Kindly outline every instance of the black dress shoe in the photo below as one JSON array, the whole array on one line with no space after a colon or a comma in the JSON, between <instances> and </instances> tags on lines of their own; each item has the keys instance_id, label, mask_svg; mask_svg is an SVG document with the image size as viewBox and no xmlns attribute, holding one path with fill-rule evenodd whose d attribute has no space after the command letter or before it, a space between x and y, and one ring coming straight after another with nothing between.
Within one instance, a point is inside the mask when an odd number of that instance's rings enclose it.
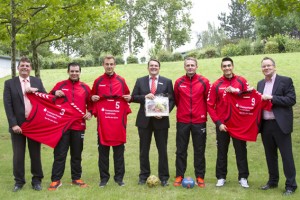
<instances>
[{"instance_id":1,"label":"black dress shoe","mask_svg":"<svg viewBox=\"0 0 300 200\"><path fill-rule=\"evenodd\" d=\"M138 185L144 185L146 182L147 181L143 179L139 179Z\"/></svg>"},{"instance_id":2,"label":"black dress shoe","mask_svg":"<svg viewBox=\"0 0 300 200\"><path fill-rule=\"evenodd\" d=\"M294 194L295 190L288 189L287 188L283 194L284 196L288 196Z\"/></svg>"},{"instance_id":3,"label":"black dress shoe","mask_svg":"<svg viewBox=\"0 0 300 200\"><path fill-rule=\"evenodd\" d=\"M277 186L279 185L275 185L269 184L267 182L267 184L261 187L260 189L263 190L267 190L271 189L279 187Z\"/></svg>"},{"instance_id":4,"label":"black dress shoe","mask_svg":"<svg viewBox=\"0 0 300 200\"><path fill-rule=\"evenodd\" d=\"M125 186L125 183L122 181L114 181L120 186Z\"/></svg>"},{"instance_id":5,"label":"black dress shoe","mask_svg":"<svg viewBox=\"0 0 300 200\"><path fill-rule=\"evenodd\" d=\"M163 180L162 182L161 180L161 185L164 187L169 185L168 181L167 180Z\"/></svg>"},{"instance_id":6,"label":"black dress shoe","mask_svg":"<svg viewBox=\"0 0 300 200\"><path fill-rule=\"evenodd\" d=\"M13 189L13 192L17 192L21 190L23 187L23 185L15 185Z\"/></svg>"},{"instance_id":7,"label":"black dress shoe","mask_svg":"<svg viewBox=\"0 0 300 200\"><path fill-rule=\"evenodd\" d=\"M40 183L35 183L37 184L33 184L32 187L33 190L40 191L42 190L42 187Z\"/></svg>"}]
</instances>

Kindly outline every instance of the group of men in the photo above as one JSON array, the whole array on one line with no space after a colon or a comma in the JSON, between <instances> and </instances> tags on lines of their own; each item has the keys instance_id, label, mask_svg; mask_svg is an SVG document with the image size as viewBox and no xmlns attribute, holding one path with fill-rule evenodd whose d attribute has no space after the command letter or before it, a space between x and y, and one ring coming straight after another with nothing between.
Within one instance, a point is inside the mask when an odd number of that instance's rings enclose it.
<instances>
[{"instance_id":1,"label":"group of men","mask_svg":"<svg viewBox=\"0 0 300 200\"><path fill-rule=\"evenodd\" d=\"M196 184L201 188L205 187L205 173L206 167L205 154L207 131L206 133L207 112L216 126L217 156L216 167L217 187L222 187L226 183L227 167L227 157L229 145L231 138L235 150L238 173L238 183L245 188L249 188L248 180L249 173L247 157L247 144L246 140L232 136L228 122L228 103L223 99L226 94L233 94L237 96L252 91L245 78L233 73L234 65L233 60L228 57L222 59L221 64L222 76L211 85L207 78L197 73L198 65L196 59L189 57L184 60L184 69L186 74L176 80L173 88L172 80L164 77L159 74L161 66L159 60L151 59L148 63L148 75L137 79L131 95L124 78L115 73L116 61L113 56L106 56L103 60L104 74L96 79L91 90L88 85L80 81L81 69L79 63L69 63L68 70L69 78L56 84L50 93L58 98L64 98L71 103L75 104L85 112L82 118L72 123L68 130L63 133L60 140L54 149L54 160L52 170L51 183L48 190L55 190L62 185L61 179L64 173L66 159L69 148L71 152L71 172L72 184L82 187L88 186L81 178L82 169L81 165L85 125L85 120L89 120L93 115L97 117L98 129L98 148L99 156L98 163L100 174L100 187L105 187L110 177L109 168L109 156L110 146L112 146L115 172L114 180L120 187L125 185L123 178L125 173L124 154L126 138L126 123L114 130L105 126L104 121L113 118L119 113L126 117L130 110L127 106L131 102L140 104L136 120L139 137L139 149L140 171L138 185L144 185L151 172L149 157L149 152L153 133L158 151L158 175L162 186L168 186L169 172L167 148L168 138L168 131L170 126L169 117L160 115L148 117L145 108L146 100L153 100L158 96L167 97L169 113L176 105L177 109L176 118L176 176L173 186L180 186L187 168L187 150L191 134L193 143ZM261 133L266 157L269 175L269 181L260 189L265 190L278 187L279 175L277 150L280 150L286 181L284 195L289 195L294 193L297 187L295 178L296 174L292 150L291 134L293 129L293 117L292 106L297 102L292 78L277 75L275 62L272 58L266 57L261 61L261 68L265 78L257 83L257 91L261 93L261 99L272 103L272 109L261 111L262 118L259 129ZM27 97L27 93L46 92L40 79L30 76L31 66L29 59L23 57L18 64L19 77L5 81L4 96L4 104L9 125L13 147L13 171L15 179L14 192L21 190L25 183L24 170L25 148L27 139L31 162L32 188L38 191L42 189L41 182L43 175L40 152L41 144L23 135L21 126L26 120L32 106ZM124 106L124 112L114 111L113 107L119 108ZM107 109L108 116L102 116L101 109ZM242 126L237 122L233 122L235 126ZM122 122L127 121L123 117Z\"/></svg>"}]
</instances>

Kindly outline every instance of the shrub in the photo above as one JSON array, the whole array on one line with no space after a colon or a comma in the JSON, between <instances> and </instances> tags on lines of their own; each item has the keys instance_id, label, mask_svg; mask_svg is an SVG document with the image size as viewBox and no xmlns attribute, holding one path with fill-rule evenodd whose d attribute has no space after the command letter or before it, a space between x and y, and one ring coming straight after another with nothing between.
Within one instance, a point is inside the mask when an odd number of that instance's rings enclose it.
<instances>
[{"instance_id":1,"label":"shrub","mask_svg":"<svg viewBox=\"0 0 300 200\"><path fill-rule=\"evenodd\" d=\"M270 37L269 36L268 41L272 41L277 43L278 45L278 49L280 53L283 52L285 52L285 44L289 38L290 37L285 35L279 34L274 35L276 36Z\"/></svg>"},{"instance_id":2,"label":"shrub","mask_svg":"<svg viewBox=\"0 0 300 200\"><path fill-rule=\"evenodd\" d=\"M263 54L264 52L264 41L260 40L257 40L251 44L252 48L252 53L255 54Z\"/></svg>"},{"instance_id":3,"label":"shrub","mask_svg":"<svg viewBox=\"0 0 300 200\"><path fill-rule=\"evenodd\" d=\"M172 58L172 53L166 50L160 50L157 55L159 61L162 62L168 62L172 61L173 57Z\"/></svg>"},{"instance_id":4,"label":"shrub","mask_svg":"<svg viewBox=\"0 0 300 200\"><path fill-rule=\"evenodd\" d=\"M121 64L125 64L125 61L121 55L119 55L115 57L116 59L116 64L120 65Z\"/></svg>"},{"instance_id":5,"label":"shrub","mask_svg":"<svg viewBox=\"0 0 300 200\"><path fill-rule=\"evenodd\" d=\"M205 48L204 53L205 58L213 58L218 56L217 51L217 49L216 48L211 46L212 47L209 47ZM198 58L200 55L200 53L198 53Z\"/></svg>"},{"instance_id":6,"label":"shrub","mask_svg":"<svg viewBox=\"0 0 300 200\"><path fill-rule=\"evenodd\" d=\"M73 58L71 62L73 62L77 63L82 67L86 67L86 63L84 58L74 58L74 60Z\"/></svg>"},{"instance_id":7,"label":"shrub","mask_svg":"<svg viewBox=\"0 0 300 200\"><path fill-rule=\"evenodd\" d=\"M279 46L277 42L271 41L269 41L265 44L264 53L279 53L279 48L278 48Z\"/></svg>"},{"instance_id":8,"label":"shrub","mask_svg":"<svg viewBox=\"0 0 300 200\"><path fill-rule=\"evenodd\" d=\"M181 53L176 52L176 54L175 52L172 56L172 60L175 61L182 61L183 59L183 57Z\"/></svg>"},{"instance_id":9,"label":"shrub","mask_svg":"<svg viewBox=\"0 0 300 200\"><path fill-rule=\"evenodd\" d=\"M199 52L197 50L193 50L189 52L187 52L187 53L185 57L185 58L190 57L196 58L197 60Z\"/></svg>"},{"instance_id":10,"label":"shrub","mask_svg":"<svg viewBox=\"0 0 300 200\"><path fill-rule=\"evenodd\" d=\"M251 42L250 40L242 39L241 39L238 44L239 52L240 54L238 55L250 55L251 53Z\"/></svg>"},{"instance_id":11,"label":"shrub","mask_svg":"<svg viewBox=\"0 0 300 200\"><path fill-rule=\"evenodd\" d=\"M140 62L143 63L147 62L146 61L146 57L144 56L140 58Z\"/></svg>"},{"instance_id":12,"label":"shrub","mask_svg":"<svg viewBox=\"0 0 300 200\"><path fill-rule=\"evenodd\" d=\"M228 44L224 46L221 50L221 55L224 56L236 56L240 55L240 50L238 46L234 44Z\"/></svg>"},{"instance_id":13,"label":"shrub","mask_svg":"<svg viewBox=\"0 0 300 200\"><path fill-rule=\"evenodd\" d=\"M137 64L138 62L138 58L136 56L132 55L128 56L126 60L127 60L127 64Z\"/></svg>"},{"instance_id":14,"label":"shrub","mask_svg":"<svg viewBox=\"0 0 300 200\"><path fill-rule=\"evenodd\" d=\"M286 41L285 46L286 53L287 52L300 52L300 40L291 38L290 38Z\"/></svg>"}]
</instances>

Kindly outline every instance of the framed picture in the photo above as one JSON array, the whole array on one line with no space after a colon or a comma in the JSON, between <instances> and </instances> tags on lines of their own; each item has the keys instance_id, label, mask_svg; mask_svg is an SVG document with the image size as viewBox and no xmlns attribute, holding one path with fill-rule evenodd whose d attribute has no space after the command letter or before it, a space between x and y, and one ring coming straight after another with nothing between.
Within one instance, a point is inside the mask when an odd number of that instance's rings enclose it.
<instances>
[{"instance_id":1,"label":"framed picture","mask_svg":"<svg viewBox=\"0 0 300 200\"><path fill-rule=\"evenodd\" d=\"M145 112L147 117L156 116L169 116L169 101L168 97L158 96L156 96L153 100L149 99L146 98L145 103Z\"/></svg>"}]
</instances>

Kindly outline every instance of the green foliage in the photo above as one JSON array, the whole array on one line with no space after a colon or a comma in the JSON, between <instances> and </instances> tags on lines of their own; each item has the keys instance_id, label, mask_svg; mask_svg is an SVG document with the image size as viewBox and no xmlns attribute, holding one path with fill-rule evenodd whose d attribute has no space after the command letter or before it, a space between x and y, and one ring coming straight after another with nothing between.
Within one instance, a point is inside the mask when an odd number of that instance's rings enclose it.
<instances>
[{"instance_id":1,"label":"green foliage","mask_svg":"<svg viewBox=\"0 0 300 200\"><path fill-rule=\"evenodd\" d=\"M277 53L279 52L279 46L277 42L273 41L269 41L265 44L264 53L268 54Z\"/></svg>"},{"instance_id":2,"label":"green foliage","mask_svg":"<svg viewBox=\"0 0 300 200\"><path fill-rule=\"evenodd\" d=\"M238 46L239 45L233 44L228 44L224 46L221 50L221 55L224 56L237 56L241 54L240 50Z\"/></svg>"},{"instance_id":3,"label":"green foliage","mask_svg":"<svg viewBox=\"0 0 300 200\"><path fill-rule=\"evenodd\" d=\"M163 49L159 51L157 55L157 57L160 62L168 62L173 61L173 58L172 53L166 50L163 50Z\"/></svg>"},{"instance_id":4,"label":"green foliage","mask_svg":"<svg viewBox=\"0 0 300 200\"><path fill-rule=\"evenodd\" d=\"M290 38L286 41L285 46L286 53L287 52L300 52L300 40L298 39L294 39Z\"/></svg>"},{"instance_id":5,"label":"green foliage","mask_svg":"<svg viewBox=\"0 0 300 200\"><path fill-rule=\"evenodd\" d=\"M116 64L119 65L125 64L125 59L124 61L123 56L119 55L115 57L116 59Z\"/></svg>"},{"instance_id":6,"label":"green foliage","mask_svg":"<svg viewBox=\"0 0 300 200\"><path fill-rule=\"evenodd\" d=\"M252 48L253 55L254 54L263 54L264 52L264 41L259 39L256 40L256 41L251 44Z\"/></svg>"},{"instance_id":7,"label":"green foliage","mask_svg":"<svg viewBox=\"0 0 300 200\"><path fill-rule=\"evenodd\" d=\"M208 46L210 47L205 48L204 53L204 57L207 58L213 58L218 56L217 48L212 46Z\"/></svg>"},{"instance_id":8,"label":"green foliage","mask_svg":"<svg viewBox=\"0 0 300 200\"><path fill-rule=\"evenodd\" d=\"M146 61L146 56L145 58L144 56L140 58L140 62L143 63L147 62Z\"/></svg>"},{"instance_id":9,"label":"green foliage","mask_svg":"<svg viewBox=\"0 0 300 200\"><path fill-rule=\"evenodd\" d=\"M176 52L172 54L172 60L175 61L182 61L183 59L183 57L181 53Z\"/></svg>"},{"instance_id":10,"label":"green foliage","mask_svg":"<svg viewBox=\"0 0 300 200\"><path fill-rule=\"evenodd\" d=\"M285 44L286 42L289 38L289 36L278 34L274 35L276 36L270 37L269 36L268 41L272 41L277 43L278 45L278 49L280 53L285 52Z\"/></svg>"},{"instance_id":11,"label":"green foliage","mask_svg":"<svg viewBox=\"0 0 300 200\"><path fill-rule=\"evenodd\" d=\"M251 41L246 39L241 39L238 44L239 51L240 55L250 55L251 53Z\"/></svg>"},{"instance_id":12,"label":"green foliage","mask_svg":"<svg viewBox=\"0 0 300 200\"><path fill-rule=\"evenodd\" d=\"M193 50L188 52L187 53L184 58L191 57L196 58L197 60L199 53L197 50Z\"/></svg>"},{"instance_id":13,"label":"green foliage","mask_svg":"<svg viewBox=\"0 0 300 200\"><path fill-rule=\"evenodd\" d=\"M137 64L138 62L138 58L136 56L132 55L128 56L126 60L127 62L127 64Z\"/></svg>"}]
</instances>

